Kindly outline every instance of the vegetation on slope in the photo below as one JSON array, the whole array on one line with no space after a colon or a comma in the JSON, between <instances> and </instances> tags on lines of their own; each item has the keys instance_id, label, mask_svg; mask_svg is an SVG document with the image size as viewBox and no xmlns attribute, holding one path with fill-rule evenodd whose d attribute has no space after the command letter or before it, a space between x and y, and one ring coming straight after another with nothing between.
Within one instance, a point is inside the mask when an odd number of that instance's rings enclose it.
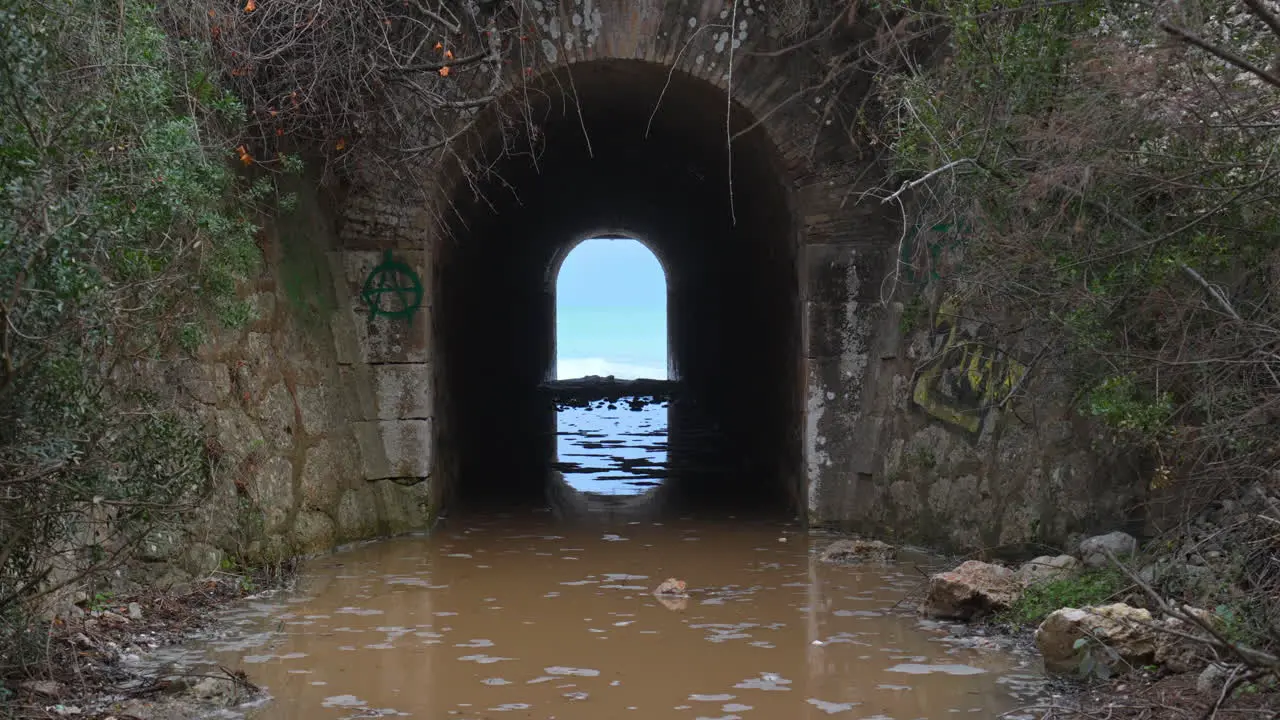
<instances>
[{"instance_id":1,"label":"vegetation on slope","mask_svg":"<svg viewBox=\"0 0 1280 720\"><path fill-rule=\"evenodd\" d=\"M21 604L104 569L131 553L148 533L198 502L214 467L201 427L165 397L153 361L196 348L212 329L246 323L250 310L237 296L238 283L258 272L260 258L252 207L275 191L271 176L252 182L239 175L230 131L243 119L243 105L211 81L201 47L167 37L158 10L140 1L48 0L33 2L6 0L0 4L0 671L22 659L8 653L25 627Z\"/></svg>"},{"instance_id":2,"label":"vegetation on slope","mask_svg":"<svg viewBox=\"0 0 1280 720\"><path fill-rule=\"evenodd\" d=\"M901 206L908 227L962 226L965 231L941 254L905 251L898 278L943 263L947 271L934 275L935 290L957 299L971 317L1003 317L1010 308L1044 340L1040 371L1067 374L1079 392L1079 410L1094 417L1146 467L1151 501L1172 497L1186 502L1188 517L1217 506L1210 528L1175 522L1163 544L1175 564L1211 547L1220 548L1215 581L1165 589L1184 599L1232 608L1253 642L1280 643L1280 340L1280 5L1257 0L1146 4L1092 0L1061 3L930 0L920 7L896 11L897 25L944 43L939 61L883 69L875 80L883 117L865 121L865 134L883 148L895 180L880 196Z\"/></svg>"},{"instance_id":3,"label":"vegetation on slope","mask_svg":"<svg viewBox=\"0 0 1280 720\"><path fill-rule=\"evenodd\" d=\"M483 9L365 0L338 2L211 0L196 3L135 0L0 0L0 677L48 649L46 628L31 603L98 580L166 529L178 529L201 502L220 470L218 450L190 410L177 403L159 373L218 333L237 330L253 318L243 290L263 265L257 223L265 211L288 209L292 200L277 181L301 170L300 150L340 163L358 153L393 160L438 157L446 150L440 132L492 100L502 52L512 48L521 14L511 3L482 3ZM407 114L425 119L389 134L384 122Z\"/></svg>"}]
</instances>

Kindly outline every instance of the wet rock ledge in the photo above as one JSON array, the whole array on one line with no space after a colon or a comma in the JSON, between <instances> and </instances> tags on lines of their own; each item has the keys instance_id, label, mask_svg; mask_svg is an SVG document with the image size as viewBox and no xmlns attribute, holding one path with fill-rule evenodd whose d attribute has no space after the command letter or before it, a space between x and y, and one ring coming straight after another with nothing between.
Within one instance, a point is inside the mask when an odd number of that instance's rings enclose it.
<instances>
[{"instance_id":1,"label":"wet rock ledge","mask_svg":"<svg viewBox=\"0 0 1280 720\"><path fill-rule=\"evenodd\" d=\"M616 403L625 398L633 410L638 410L649 404L671 401L678 393L678 382L669 380L647 379L618 379L613 376L587 376L580 378L544 382L538 387L542 393L559 407L586 407L599 402Z\"/></svg>"}]
</instances>

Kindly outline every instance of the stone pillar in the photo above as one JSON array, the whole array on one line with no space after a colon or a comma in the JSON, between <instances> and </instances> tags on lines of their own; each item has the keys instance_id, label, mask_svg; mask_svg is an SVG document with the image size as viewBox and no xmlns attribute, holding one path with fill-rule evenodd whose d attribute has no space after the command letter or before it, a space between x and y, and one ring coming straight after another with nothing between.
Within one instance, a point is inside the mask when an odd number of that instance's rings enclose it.
<instances>
[{"instance_id":1,"label":"stone pillar","mask_svg":"<svg viewBox=\"0 0 1280 720\"><path fill-rule=\"evenodd\" d=\"M428 259L426 252L405 250L346 250L329 253L339 306L331 321L344 392L360 454L360 471L365 480L393 479L403 483L419 482L430 476L432 467L432 426L433 418L430 355L431 316Z\"/></svg>"},{"instance_id":2,"label":"stone pillar","mask_svg":"<svg viewBox=\"0 0 1280 720\"><path fill-rule=\"evenodd\" d=\"M813 244L802 247L801 278L804 301L803 337L806 377L803 450L808 491L807 506L810 523L830 524L844 521L846 497L855 491L860 477L873 473L877 433L863 419L864 389L874 335L880 314L879 296L885 253L882 243L862 243Z\"/></svg>"}]
</instances>

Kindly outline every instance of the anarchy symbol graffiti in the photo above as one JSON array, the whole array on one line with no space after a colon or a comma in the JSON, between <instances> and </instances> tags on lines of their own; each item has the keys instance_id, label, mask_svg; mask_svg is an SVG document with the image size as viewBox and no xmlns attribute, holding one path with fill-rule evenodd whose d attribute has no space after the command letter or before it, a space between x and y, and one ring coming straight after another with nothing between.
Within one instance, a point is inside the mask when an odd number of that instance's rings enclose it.
<instances>
[{"instance_id":1,"label":"anarchy symbol graffiti","mask_svg":"<svg viewBox=\"0 0 1280 720\"><path fill-rule=\"evenodd\" d=\"M364 302L369 308L371 317L382 316L397 318L410 318L420 307L423 300L423 288L420 278L409 265L394 258L389 249L385 254L382 262L371 271L364 284L361 297Z\"/></svg>"}]
</instances>

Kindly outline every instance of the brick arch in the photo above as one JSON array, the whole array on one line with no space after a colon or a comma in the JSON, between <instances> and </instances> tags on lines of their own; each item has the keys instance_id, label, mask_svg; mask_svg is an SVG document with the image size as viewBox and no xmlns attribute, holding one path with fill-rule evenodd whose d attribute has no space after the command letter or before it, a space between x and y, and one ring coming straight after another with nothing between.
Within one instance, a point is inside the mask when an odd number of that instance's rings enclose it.
<instances>
[{"instance_id":1,"label":"brick arch","mask_svg":"<svg viewBox=\"0 0 1280 720\"><path fill-rule=\"evenodd\" d=\"M503 95L545 76L602 61L638 61L654 64L671 74L682 73L705 82L730 95L735 105L763 129L785 162L792 180L810 174L812 141L821 131L821 118L804 106L824 97L824 91L806 89L806 78L820 76L823 70L807 58L772 54L778 41L765 0L739 0L736 14L728 0L564 0L529 3L536 13L525 21L522 45L528 49L521 62L509 63ZM739 25L731 32L728 26L731 19ZM477 85L488 81L476 78Z\"/></svg>"}]
</instances>

